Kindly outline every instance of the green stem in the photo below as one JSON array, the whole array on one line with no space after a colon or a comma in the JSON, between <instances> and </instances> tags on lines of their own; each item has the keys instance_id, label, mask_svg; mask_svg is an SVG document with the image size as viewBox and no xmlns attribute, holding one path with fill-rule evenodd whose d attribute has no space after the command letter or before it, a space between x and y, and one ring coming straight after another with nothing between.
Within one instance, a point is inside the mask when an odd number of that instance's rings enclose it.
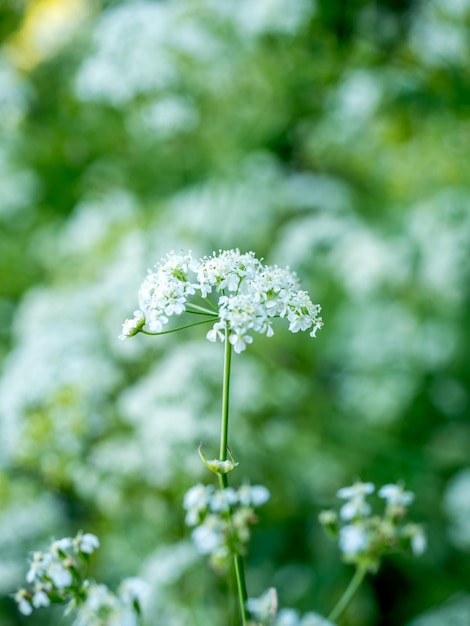
<instances>
[{"instance_id":1,"label":"green stem","mask_svg":"<svg viewBox=\"0 0 470 626\"><path fill-rule=\"evenodd\" d=\"M358 567L354 575L345 591L327 619L332 622L336 622L347 607L360 586L366 574L366 569L362 567Z\"/></svg>"},{"instance_id":2,"label":"green stem","mask_svg":"<svg viewBox=\"0 0 470 626\"><path fill-rule=\"evenodd\" d=\"M231 363L232 345L229 340L228 332L226 329L225 336L225 348L224 361L223 384L222 407L221 437L220 444L220 460L225 461L227 457L228 433L229 407L230 378L231 368Z\"/></svg>"},{"instance_id":3,"label":"green stem","mask_svg":"<svg viewBox=\"0 0 470 626\"><path fill-rule=\"evenodd\" d=\"M193 303L188 303L188 307L190 307L195 310L191 312L188 308L186 312L190 312L194 313L197 311L213 317L218 316L218 312L213 310L206 309L205 307L200 306Z\"/></svg>"},{"instance_id":4,"label":"green stem","mask_svg":"<svg viewBox=\"0 0 470 626\"><path fill-rule=\"evenodd\" d=\"M219 311L217 306L208 298L206 297L207 298L203 298L205 302L209 303L208 304L217 314L218 316Z\"/></svg>"},{"instance_id":5,"label":"green stem","mask_svg":"<svg viewBox=\"0 0 470 626\"><path fill-rule=\"evenodd\" d=\"M176 328L164 331L159 332L155 332L147 331L141 328L139 332L147 335L156 336L169 334L175 332L189 328L195 326L211 322L212 323L214 319L207 319L197 322L196 322Z\"/></svg>"},{"instance_id":6,"label":"green stem","mask_svg":"<svg viewBox=\"0 0 470 626\"><path fill-rule=\"evenodd\" d=\"M231 367L232 346L229 340L229 332L226 328L225 337L224 372L223 377L222 412L220 450L220 460L224 462L227 458L228 432L229 406L230 377ZM239 554L233 553L234 563L241 617L242 621L242 626L246 626L249 616L246 608L247 596L243 558ZM228 481L227 474L219 474L219 483L221 489L226 489L228 485Z\"/></svg>"}]
</instances>

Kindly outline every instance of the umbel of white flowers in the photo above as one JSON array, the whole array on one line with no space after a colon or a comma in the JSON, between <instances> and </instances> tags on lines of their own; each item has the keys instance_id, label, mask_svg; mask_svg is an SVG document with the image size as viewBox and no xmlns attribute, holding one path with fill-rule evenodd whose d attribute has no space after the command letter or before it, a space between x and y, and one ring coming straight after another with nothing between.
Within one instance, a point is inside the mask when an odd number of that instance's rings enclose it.
<instances>
[{"instance_id":1,"label":"umbel of white flowers","mask_svg":"<svg viewBox=\"0 0 470 626\"><path fill-rule=\"evenodd\" d=\"M134 318L124 322L120 339L125 339L145 330L146 325L151 333L162 333L170 317L186 313L204 314L214 319L214 324L206 336L209 341L225 341L226 334L236 353L241 353L253 340L251 333L256 332L270 336L274 334L272 323L273 318L286 318L291 332L310 330L310 336L314 337L317 330L323 325L318 304L313 304L307 292L301 289L297 275L289 269L265 265L251 252L241 254L239 249L223 251L198 260L192 257L191 252L178 254L171 252L155 266L155 271L150 271L141 286L139 293L139 309L135 311ZM207 304L209 309L200 305Z\"/></svg>"}]
</instances>

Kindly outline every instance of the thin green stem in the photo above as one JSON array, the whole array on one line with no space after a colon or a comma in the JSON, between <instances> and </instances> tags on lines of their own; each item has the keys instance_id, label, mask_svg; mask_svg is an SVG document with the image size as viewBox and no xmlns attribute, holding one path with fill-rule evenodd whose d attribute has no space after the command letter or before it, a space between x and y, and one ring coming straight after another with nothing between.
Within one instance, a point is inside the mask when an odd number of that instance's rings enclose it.
<instances>
[{"instance_id":1,"label":"thin green stem","mask_svg":"<svg viewBox=\"0 0 470 626\"><path fill-rule=\"evenodd\" d=\"M210 307L218 314L218 308L208 297L202 299L206 302L207 302Z\"/></svg>"},{"instance_id":2,"label":"thin green stem","mask_svg":"<svg viewBox=\"0 0 470 626\"><path fill-rule=\"evenodd\" d=\"M229 406L230 379L231 365L232 345L229 340L229 332L226 328L225 337L224 370L223 379L222 410L220 449L220 460L224 462L227 458L228 434ZM243 558L234 551L234 564L238 593L242 626L246 626L249 617L246 605L248 597L246 587ZM228 488L228 479L227 474L219 474L219 482L221 490ZM229 511L230 522L231 524L231 515Z\"/></svg>"},{"instance_id":3,"label":"thin green stem","mask_svg":"<svg viewBox=\"0 0 470 626\"><path fill-rule=\"evenodd\" d=\"M191 310L187 309L188 312L195 312L197 311L213 317L218 316L218 312L213 310L206 309L205 307L202 307L193 303L188 303L187 307L190 307L194 309L194 311L189 311Z\"/></svg>"},{"instance_id":4,"label":"thin green stem","mask_svg":"<svg viewBox=\"0 0 470 626\"><path fill-rule=\"evenodd\" d=\"M165 335L199 325L211 322L212 323L214 319L208 319L196 322L169 330L159 332L155 332L147 331L141 328L139 332L147 335L156 336Z\"/></svg>"},{"instance_id":5,"label":"thin green stem","mask_svg":"<svg viewBox=\"0 0 470 626\"><path fill-rule=\"evenodd\" d=\"M225 336L225 348L224 361L223 384L222 407L221 437L220 444L220 460L225 461L227 457L228 433L229 407L230 378L231 368L231 363L232 345L229 340L228 332L226 329Z\"/></svg>"},{"instance_id":6,"label":"thin green stem","mask_svg":"<svg viewBox=\"0 0 470 626\"><path fill-rule=\"evenodd\" d=\"M347 607L359 588L366 574L366 569L362 567L358 567L354 575L345 591L336 605L328 617L328 620L335 623Z\"/></svg>"}]
</instances>

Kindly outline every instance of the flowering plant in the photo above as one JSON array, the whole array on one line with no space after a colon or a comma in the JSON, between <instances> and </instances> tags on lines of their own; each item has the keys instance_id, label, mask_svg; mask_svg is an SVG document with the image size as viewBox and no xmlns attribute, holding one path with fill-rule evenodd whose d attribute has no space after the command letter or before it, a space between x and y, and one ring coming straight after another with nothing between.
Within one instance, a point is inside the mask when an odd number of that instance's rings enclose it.
<instances>
[{"instance_id":1,"label":"flowering plant","mask_svg":"<svg viewBox=\"0 0 470 626\"><path fill-rule=\"evenodd\" d=\"M320 515L321 524L337 539L345 561L356 565L356 572L350 584L327 619L311 611L302 616L293 609L278 610L277 591L271 588L258 598L248 597L245 579L244 559L250 537L250 526L258 520L254 509L269 501L269 490L261 485L243 484L236 489L228 485L228 476L238 465L228 445L231 364L232 352L241 354L253 340L253 332L272 337L274 318L287 319L290 332L309 330L312 338L323 324L319 304L313 304L307 292L301 289L297 275L288 269L265 265L251 252L241 254L239 250L227 250L198 260L189 253L170 253L149 272L139 290L139 307L132 318L124 322L120 339L127 339L137 334L160 335L203 324L212 324L206 336L210 342L224 342L224 359L219 457L209 460L200 444L199 453L202 462L217 478L219 488L199 483L189 488L184 498L185 522L192 530L191 536L199 553L209 557L210 564L221 574L227 573L232 561L236 579L240 621L243 626L332 626L341 616L367 572L375 573L382 556L399 548L409 548L416 556L425 550L425 537L419 525L403 523L403 517L414 496L400 485L384 485L378 495L386 501L384 516L371 515L372 508L366 498L376 490L372 483L359 482L339 490L337 496L345 501L339 512L325 511ZM137 579L125 580L116 594L86 579L80 566L99 544L95 535L79 533L74 539L66 538L54 542L47 553L35 553L26 580L34 585L34 590L20 589L15 596L21 613L28 614L35 608L55 602L67 603L68 610L77 609L76 626L137 626L141 615L140 604L145 584ZM204 317L180 326L167 328L170 318L183 315Z\"/></svg>"},{"instance_id":2,"label":"flowering plant","mask_svg":"<svg viewBox=\"0 0 470 626\"><path fill-rule=\"evenodd\" d=\"M74 538L66 537L53 541L47 550L34 552L25 580L33 588L20 588L15 595L19 610L24 615L30 615L35 609L53 604L65 604L67 613L75 612L74 626L104 626L108 624L126 624L126 626L138 626L140 622L140 603L146 591L146 584L140 579L130 578L123 581L116 594L110 591L106 585L96 583L85 576L90 555L99 547L99 540L94 534L79 532Z\"/></svg>"},{"instance_id":3,"label":"flowering plant","mask_svg":"<svg viewBox=\"0 0 470 626\"><path fill-rule=\"evenodd\" d=\"M197 260L190 254L176 254L172 252L155 267L157 271L149 272L140 289L139 296L139 309L135 311L133 319L125 321L120 338L125 339L141 332L148 334L163 334L170 317L186 313L210 316L199 323L213 323L212 329L207 334L207 339L214 342L228 340L236 353L242 352L253 340L252 331L271 337L274 333L272 323L273 317L286 318L289 322L289 330L295 332L311 329L312 338L323 323L319 316L320 306L312 303L306 291L299 290L299 282L294 272L274 266L263 265L252 253L240 254L239 250L228 250ZM212 293L217 299L217 303L210 299ZM202 307L197 299L207 304Z\"/></svg>"}]
</instances>

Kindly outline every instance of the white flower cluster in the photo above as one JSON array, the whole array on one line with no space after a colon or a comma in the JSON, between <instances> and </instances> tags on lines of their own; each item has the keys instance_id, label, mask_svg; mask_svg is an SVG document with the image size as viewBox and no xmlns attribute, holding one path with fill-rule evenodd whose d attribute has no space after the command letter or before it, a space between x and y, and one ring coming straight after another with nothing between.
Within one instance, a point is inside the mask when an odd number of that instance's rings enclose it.
<instances>
[{"instance_id":1,"label":"white flower cluster","mask_svg":"<svg viewBox=\"0 0 470 626\"><path fill-rule=\"evenodd\" d=\"M136 603L138 607L148 591L148 586L142 579L132 577L122 581L115 595L103 584L89 583L86 587L86 599L79 607L73 626L138 626L140 622L139 614L141 609L136 610Z\"/></svg>"},{"instance_id":2,"label":"white flower cluster","mask_svg":"<svg viewBox=\"0 0 470 626\"><path fill-rule=\"evenodd\" d=\"M211 485L197 484L189 489L184 498L183 506L187 512L185 520L187 525L193 527L192 538L199 553L210 556L211 564L217 569L224 569L228 558L235 553L242 554L250 537L250 531L249 526L257 521L253 508L268 502L270 495L268 489L261 485L243 485L236 490L232 487L228 487L222 490L217 490Z\"/></svg>"},{"instance_id":3,"label":"white flower cluster","mask_svg":"<svg viewBox=\"0 0 470 626\"><path fill-rule=\"evenodd\" d=\"M359 481L350 486L342 488L336 493L339 498L346 501L341 507L338 515L333 511L323 511L320 515L320 521L329 532L339 540L339 546L345 560L363 567L371 571L376 571L381 557L385 554L402 548L409 549L417 557L426 550L426 538L422 529L419 525L411 523L402 524L408 506L414 501L414 493L404 490L403 485L387 484L379 489L378 496L387 502L383 516L371 515L372 509L366 498L376 490L372 483L364 483Z\"/></svg>"},{"instance_id":4,"label":"white flower cluster","mask_svg":"<svg viewBox=\"0 0 470 626\"><path fill-rule=\"evenodd\" d=\"M238 249L219 252L199 260L193 259L191 254L176 254L172 252L156 266L156 272L150 272L141 287L139 294L139 309L135 312L133 320L125 321L120 339L136 335L146 323L152 332L162 332L172 315L180 315L186 311L199 314L204 313L217 319L206 337L211 341L225 341L226 334L236 353L242 352L253 339L250 333L256 332L270 336L274 334L272 323L273 318L286 318L289 323L289 330L294 333L311 329L310 336L314 336L323 323L319 315L321 306L313 304L307 292L299 289L299 281L294 272L274 266L263 265L252 252L241 254ZM198 296L202 302L206 300L214 293L218 301L211 304L212 310L188 301L188 296Z\"/></svg>"},{"instance_id":5,"label":"white flower cluster","mask_svg":"<svg viewBox=\"0 0 470 626\"><path fill-rule=\"evenodd\" d=\"M98 584L83 577L81 571L88 561L89 556L99 547L99 540L94 534L79 532L74 538L66 537L52 542L46 552L34 552L26 578L32 589L22 588L16 592L15 597L20 612L24 615L29 615L37 608L49 606L52 602L67 604L67 612L76 609L76 619L74 626L132 626L138 626L139 603L145 591L145 582L133 577L122 582L117 594L112 593L105 585Z\"/></svg>"},{"instance_id":6,"label":"white flower cluster","mask_svg":"<svg viewBox=\"0 0 470 626\"><path fill-rule=\"evenodd\" d=\"M251 618L255 622L250 622L250 625L254 623L258 626L335 626L330 622L318 614L313 612L309 612L301 616L296 610L287 608L282 609L278 612L277 594L275 588L271 588L266 591L258 598L249 598L246 605Z\"/></svg>"}]
</instances>

